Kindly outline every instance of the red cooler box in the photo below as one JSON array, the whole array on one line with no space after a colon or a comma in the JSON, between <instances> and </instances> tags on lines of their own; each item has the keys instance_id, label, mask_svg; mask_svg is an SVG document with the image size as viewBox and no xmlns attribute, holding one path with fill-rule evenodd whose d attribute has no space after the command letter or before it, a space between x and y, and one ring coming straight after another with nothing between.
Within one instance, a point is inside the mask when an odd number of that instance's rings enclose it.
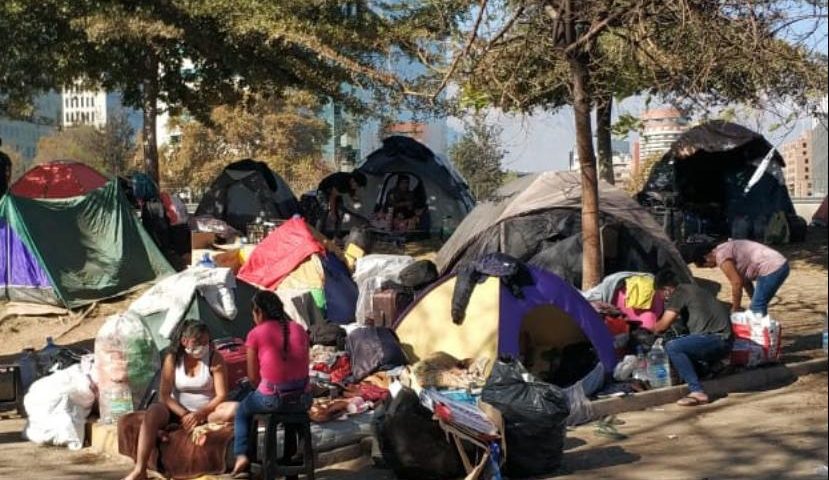
<instances>
[{"instance_id":1,"label":"red cooler box","mask_svg":"<svg viewBox=\"0 0 829 480\"><path fill-rule=\"evenodd\" d=\"M221 355L225 361L228 378L228 387L231 391L238 386L241 380L247 378L247 364L246 347L242 339L229 337L217 339L213 342L215 350Z\"/></svg>"}]
</instances>

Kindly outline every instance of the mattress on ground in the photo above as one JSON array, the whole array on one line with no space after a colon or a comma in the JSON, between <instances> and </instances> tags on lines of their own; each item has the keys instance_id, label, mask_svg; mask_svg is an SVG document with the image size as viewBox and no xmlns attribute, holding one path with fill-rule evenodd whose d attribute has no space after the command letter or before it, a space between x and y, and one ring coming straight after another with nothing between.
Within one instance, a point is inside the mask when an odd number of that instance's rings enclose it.
<instances>
[{"instance_id":1,"label":"mattress on ground","mask_svg":"<svg viewBox=\"0 0 829 480\"><path fill-rule=\"evenodd\" d=\"M322 424L312 423L311 428L315 453L328 451L345 446L358 443L364 438L372 436L373 411L368 411L361 414L350 416L345 420L333 420ZM260 425L258 439L258 451L264 451L265 425ZM277 433L278 441L278 455L282 455L281 448L283 444L284 431L280 428Z\"/></svg>"}]
</instances>

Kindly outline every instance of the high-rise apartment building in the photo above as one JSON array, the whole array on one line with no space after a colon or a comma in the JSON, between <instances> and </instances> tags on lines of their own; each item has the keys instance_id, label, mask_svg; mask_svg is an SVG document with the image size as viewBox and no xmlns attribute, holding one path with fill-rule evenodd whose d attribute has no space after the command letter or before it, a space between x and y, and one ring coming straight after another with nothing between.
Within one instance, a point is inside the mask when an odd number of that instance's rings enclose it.
<instances>
[{"instance_id":1,"label":"high-rise apartment building","mask_svg":"<svg viewBox=\"0 0 829 480\"><path fill-rule=\"evenodd\" d=\"M813 130L806 130L800 136L786 143L780 148L780 152L786 164L785 169L785 175L786 185L789 191L790 196L795 197L812 197L815 193L814 185L815 175L813 159Z\"/></svg>"},{"instance_id":2,"label":"high-rise apartment building","mask_svg":"<svg viewBox=\"0 0 829 480\"><path fill-rule=\"evenodd\" d=\"M672 107L665 107L646 111L641 117L643 126L640 135L640 143L639 150L640 158L636 159L638 165L639 160L653 156L660 156L669 150L672 143L688 129L689 120L678 110Z\"/></svg>"}]
</instances>

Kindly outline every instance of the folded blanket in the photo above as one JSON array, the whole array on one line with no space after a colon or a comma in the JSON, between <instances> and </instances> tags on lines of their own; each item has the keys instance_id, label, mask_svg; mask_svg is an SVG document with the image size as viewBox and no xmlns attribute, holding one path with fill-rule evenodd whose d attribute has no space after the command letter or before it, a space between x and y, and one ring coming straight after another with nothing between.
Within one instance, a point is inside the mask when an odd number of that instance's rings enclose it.
<instances>
[{"instance_id":1,"label":"folded blanket","mask_svg":"<svg viewBox=\"0 0 829 480\"><path fill-rule=\"evenodd\" d=\"M217 429L203 429L204 443L201 447L195 443L188 432L179 429L169 432L167 441L158 444L151 454L148 465L151 470L162 472L169 477L175 479L186 479L195 478L205 475L220 475L227 471L228 449L232 448L233 429L230 425ZM120 418L118 424L118 438L119 452L135 460L139 432L145 411L130 413Z\"/></svg>"}]
</instances>

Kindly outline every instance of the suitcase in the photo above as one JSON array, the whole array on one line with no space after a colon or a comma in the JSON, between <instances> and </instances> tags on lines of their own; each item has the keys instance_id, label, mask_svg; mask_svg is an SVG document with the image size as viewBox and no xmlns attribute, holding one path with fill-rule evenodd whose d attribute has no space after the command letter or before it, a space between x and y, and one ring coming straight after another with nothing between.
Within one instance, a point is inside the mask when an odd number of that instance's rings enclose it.
<instances>
[{"instance_id":1,"label":"suitcase","mask_svg":"<svg viewBox=\"0 0 829 480\"><path fill-rule=\"evenodd\" d=\"M238 387L242 381L247 378L247 361L246 348L242 339L229 337L214 340L213 344L216 352L220 353L225 361L226 369L228 380L228 389L233 390Z\"/></svg>"},{"instance_id":2,"label":"suitcase","mask_svg":"<svg viewBox=\"0 0 829 480\"><path fill-rule=\"evenodd\" d=\"M374 326L392 328L398 316L413 300L413 295L407 292L394 289L382 289L374 292L372 299L372 318Z\"/></svg>"}]
</instances>

